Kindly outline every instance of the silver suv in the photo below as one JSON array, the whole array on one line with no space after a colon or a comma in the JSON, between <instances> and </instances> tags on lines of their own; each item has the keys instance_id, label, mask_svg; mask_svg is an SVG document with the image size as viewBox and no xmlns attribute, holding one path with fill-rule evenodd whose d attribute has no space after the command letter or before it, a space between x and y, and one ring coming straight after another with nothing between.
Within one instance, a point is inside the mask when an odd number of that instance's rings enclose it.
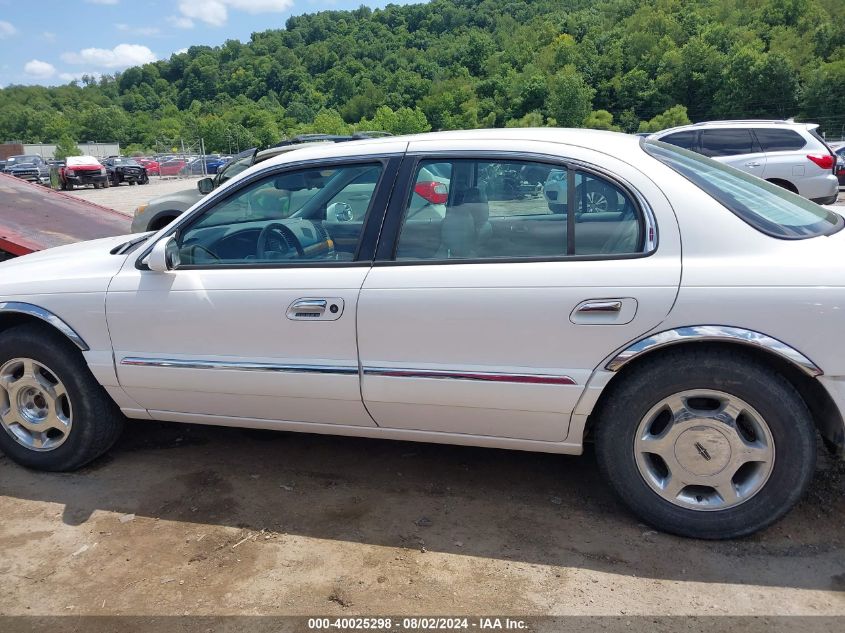
<instances>
[{"instance_id":1,"label":"silver suv","mask_svg":"<svg viewBox=\"0 0 845 633\"><path fill-rule=\"evenodd\" d=\"M668 129L651 135L655 139L694 151L764 179L801 195L819 204L833 204L838 197L838 181L835 174L836 156L817 132L818 125L791 121L746 120L705 122Z\"/></svg>"}]
</instances>

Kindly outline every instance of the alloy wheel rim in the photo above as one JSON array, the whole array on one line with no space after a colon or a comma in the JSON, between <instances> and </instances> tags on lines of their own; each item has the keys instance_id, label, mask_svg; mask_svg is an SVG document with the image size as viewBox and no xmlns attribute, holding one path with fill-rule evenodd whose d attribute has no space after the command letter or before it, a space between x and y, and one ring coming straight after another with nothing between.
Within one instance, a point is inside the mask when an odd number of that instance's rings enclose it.
<instances>
[{"instance_id":1,"label":"alloy wheel rim","mask_svg":"<svg viewBox=\"0 0 845 633\"><path fill-rule=\"evenodd\" d=\"M666 397L653 406L640 422L634 440L634 453L639 472L651 489L668 502L685 508L702 511L725 510L745 503L760 491L769 479L775 463L775 447L771 432L763 417L745 401L731 394L714 390L688 390Z\"/></svg>"},{"instance_id":2,"label":"alloy wheel rim","mask_svg":"<svg viewBox=\"0 0 845 633\"><path fill-rule=\"evenodd\" d=\"M602 212L607 211L609 206L607 197L601 193L597 192L587 192L586 196L587 200L586 209L587 213Z\"/></svg>"},{"instance_id":3,"label":"alloy wheel rim","mask_svg":"<svg viewBox=\"0 0 845 633\"><path fill-rule=\"evenodd\" d=\"M67 389L52 370L41 362L26 358L15 358L0 366L0 425L16 442L33 451L44 452L54 450L63 444L69 436L72 425L72 409Z\"/></svg>"}]
</instances>

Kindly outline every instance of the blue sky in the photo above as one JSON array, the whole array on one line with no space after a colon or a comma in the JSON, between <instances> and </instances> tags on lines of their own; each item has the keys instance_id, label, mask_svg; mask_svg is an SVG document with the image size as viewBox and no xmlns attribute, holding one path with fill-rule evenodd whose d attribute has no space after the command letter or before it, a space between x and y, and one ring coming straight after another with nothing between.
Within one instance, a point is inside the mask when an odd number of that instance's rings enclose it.
<instances>
[{"instance_id":1,"label":"blue sky","mask_svg":"<svg viewBox=\"0 0 845 633\"><path fill-rule=\"evenodd\" d=\"M350 9L365 4L372 7L382 7L389 3L405 4L414 0L254 0L0 0L0 87L16 84L56 85L66 83L85 74L111 74L132 66L168 57L175 52L193 45L218 45L229 39L248 40L252 32L282 27L289 16L329 9Z\"/></svg>"}]
</instances>

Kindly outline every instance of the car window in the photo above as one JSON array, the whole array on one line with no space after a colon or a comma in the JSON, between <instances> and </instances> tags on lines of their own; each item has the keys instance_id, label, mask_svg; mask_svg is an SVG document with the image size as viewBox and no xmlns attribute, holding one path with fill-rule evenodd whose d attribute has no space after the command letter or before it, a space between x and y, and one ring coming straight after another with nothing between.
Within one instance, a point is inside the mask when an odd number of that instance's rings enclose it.
<instances>
[{"instance_id":1,"label":"car window","mask_svg":"<svg viewBox=\"0 0 845 633\"><path fill-rule=\"evenodd\" d=\"M253 165L256 154L255 150L248 150L235 157L227 164L223 170L219 171L216 177L216 186L219 186L247 169Z\"/></svg>"},{"instance_id":2,"label":"car window","mask_svg":"<svg viewBox=\"0 0 845 633\"><path fill-rule=\"evenodd\" d=\"M701 153L711 157L730 156L753 153L753 139L749 130L745 129L711 129L701 131Z\"/></svg>"},{"instance_id":3,"label":"car window","mask_svg":"<svg viewBox=\"0 0 845 633\"><path fill-rule=\"evenodd\" d=\"M241 264L284 263L301 263L333 261L352 261L356 254L364 224L382 169L381 163L301 169L267 176L245 186L208 209L177 236L181 265L207 266Z\"/></svg>"},{"instance_id":4,"label":"car window","mask_svg":"<svg viewBox=\"0 0 845 633\"><path fill-rule=\"evenodd\" d=\"M696 131L684 131L667 135L661 138L662 141L668 143L687 149L694 149L696 138Z\"/></svg>"},{"instance_id":5,"label":"car window","mask_svg":"<svg viewBox=\"0 0 845 633\"><path fill-rule=\"evenodd\" d=\"M802 136L793 130L781 129L760 128L753 130L762 149L769 152L780 151L800 150L806 146L807 142Z\"/></svg>"},{"instance_id":6,"label":"car window","mask_svg":"<svg viewBox=\"0 0 845 633\"><path fill-rule=\"evenodd\" d=\"M766 234L782 239L799 239L829 234L843 228L842 217L798 195L766 181L697 154L659 141L649 140L643 143L643 147L648 153L685 177L753 227Z\"/></svg>"},{"instance_id":7,"label":"car window","mask_svg":"<svg viewBox=\"0 0 845 633\"><path fill-rule=\"evenodd\" d=\"M485 160L461 160L449 161L422 161L418 166L406 208L396 250L396 260L440 260L562 257L570 255L617 255L641 252L643 231L641 215L628 193L606 179L580 171L570 171L561 166L531 161ZM570 201L574 208L573 218L569 218ZM569 192L570 180L573 184L572 196Z\"/></svg>"}]
</instances>

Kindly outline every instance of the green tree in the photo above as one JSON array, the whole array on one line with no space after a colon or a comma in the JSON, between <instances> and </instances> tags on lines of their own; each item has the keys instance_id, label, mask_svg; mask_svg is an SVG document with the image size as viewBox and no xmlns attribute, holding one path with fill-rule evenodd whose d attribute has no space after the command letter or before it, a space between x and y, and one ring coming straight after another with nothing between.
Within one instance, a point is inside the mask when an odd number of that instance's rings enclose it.
<instances>
[{"instance_id":1,"label":"green tree","mask_svg":"<svg viewBox=\"0 0 845 633\"><path fill-rule=\"evenodd\" d=\"M688 124L692 121L688 119L686 106L676 105L657 115L650 120L641 122L638 129L639 132L655 132L674 127Z\"/></svg>"},{"instance_id":2,"label":"green tree","mask_svg":"<svg viewBox=\"0 0 845 633\"><path fill-rule=\"evenodd\" d=\"M591 111L592 99L596 91L587 85L582 75L575 70L573 66L568 66L563 70L557 73L550 81L549 92L546 109L549 116L555 118L560 127L581 127Z\"/></svg>"},{"instance_id":3,"label":"green tree","mask_svg":"<svg viewBox=\"0 0 845 633\"><path fill-rule=\"evenodd\" d=\"M64 160L70 156L78 156L82 153L76 143L71 137L66 135L60 138L56 146L54 157L58 160Z\"/></svg>"},{"instance_id":4,"label":"green tree","mask_svg":"<svg viewBox=\"0 0 845 633\"><path fill-rule=\"evenodd\" d=\"M590 113L584 123L584 127L602 130L621 131L619 127L613 124L613 115L606 110L598 110Z\"/></svg>"}]
</instances>

